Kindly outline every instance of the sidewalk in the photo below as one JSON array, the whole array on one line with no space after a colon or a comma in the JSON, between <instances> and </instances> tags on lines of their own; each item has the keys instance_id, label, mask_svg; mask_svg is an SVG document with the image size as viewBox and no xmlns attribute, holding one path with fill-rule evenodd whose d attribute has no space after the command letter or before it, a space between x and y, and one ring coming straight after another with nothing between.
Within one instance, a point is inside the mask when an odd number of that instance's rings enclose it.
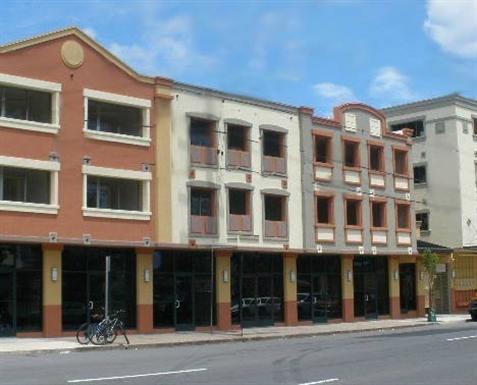
<instances>
[{"instance_id":1,"label":"sidewalk","mask_svg":"<svg viewBox=\"0 0 477 385\"><path fill-rule=\"evenodd\" d=\"M11 353L16 354L50 352L68 353L72 351L87 351L93 349L114 349L129 348L166 347L182 345L207 344L231 342L240 342L299 337L337 334L341 333L360 332L378 330L406 328L433 325L424 318L416 318L414 319L365 321L349 323L325 324L317 324L308 326L252 328L241 330L226 332L215 331L211 334L204 332L181 332L162 334L156 334L128 335L131 345L125 346L123 337L119 336L114 344L105 346L79 345L74 337L48 338L0 338L0 354ZM438 323L463 322L470 317L466 315L438 315Z\"/></svg>"}]
</instances>

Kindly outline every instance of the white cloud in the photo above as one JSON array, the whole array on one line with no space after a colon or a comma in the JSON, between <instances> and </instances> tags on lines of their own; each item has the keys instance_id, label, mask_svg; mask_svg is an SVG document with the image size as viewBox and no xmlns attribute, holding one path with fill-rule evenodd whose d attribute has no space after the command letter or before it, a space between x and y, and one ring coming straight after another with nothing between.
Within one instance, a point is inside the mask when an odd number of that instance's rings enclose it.
<instances>
[{"instance_id":1,"label":"white cloud","mask_svg":"<svg viewBox=\"0 0 477 385\"><path fill-rule=\"evenodd\" d=\"M92 39L96 39L97 35L96 30L90 27L85 27L87 28L82 28L82 31L91 37Z\"/></svg>"},{"instance_id":2,"label":"white cloud","mask_svg":"<svg viewBox=\"0 0 477 385\"><path fill-rule=\"evenodd\" d=\"M423 25L424 29L429 36L440 45L443 50L464 58L477 58L477 0L456 0L452 1L432 0L428 0L427 5L427 17Z\"/></svg>"},{"instance_id":3,"label":"white cloud","mask_svg":"<svg viewBox=\"0 0 477 385\"><path fill-rule=\"evenodd\" d=\"M327 99L336 104L353 101L355 98L353 91L349 88L345 86L329 82L325 82L323 83L319 83L313 86L314 89L318 96Z\"/></svg>"},{"instance_id":4,"label":"white cloud","mask_svg":"<svg viewBox=\"0 0 477 385\"><path fill-rule=\"evenodd\" d=\"M411 90L410 83L410 79L396 68L391 66L387 66L379 69L371 83L369 92L374 98L385 98L386 101L408 101L417 97L415 93Z\"/></svg>"}]
</instances>

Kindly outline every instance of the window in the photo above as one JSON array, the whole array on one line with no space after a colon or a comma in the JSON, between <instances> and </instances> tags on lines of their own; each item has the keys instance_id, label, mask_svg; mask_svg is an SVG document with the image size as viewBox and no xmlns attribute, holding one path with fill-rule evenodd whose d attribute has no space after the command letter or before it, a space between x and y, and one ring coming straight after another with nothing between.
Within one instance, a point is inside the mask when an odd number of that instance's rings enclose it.
<instances>
[{"instance_id":1,"label":"window","mask_svg":"<svg viewBox=\"0 0 477 385\"><path fill-rule=\"evenodd\" d=\"M249 192L246 190L233 189L229 189L229 213L235 215L249 215Z\"/></svg>"},{"instance_id":2,"label":"window","mask_svg":"<svg viewBox=\"0 0 477 385\"><path fill-rule=\"evenodd\" d=\"M0 200L5 201L46 204L50 204L50 173L49 171L10 167L0 167Z\"/></svg>"},{"instance_id":3,"label":"window","mask_svg":"<svg viewBox=\"0 0 477 385\"><path fill-rule=\"evenodd\" d=\"M355 168L360 166L359 157L359 142L349 141L344 141L344 145L345 165L347 167L353 167Z\"/></svg>"},{"instance_id":4,"label":"window","mask_svg":"<svg viewBox=\"0 0 477 385\"><path fill-rule=\"evenodd\" d=\"M395 124L391 125L391 130L394 131L399 131L405 128L409 128L413 130L413 132L412 136L415 137L423 137L425 133L424 132L424 124L423 120L418 120L416 121L412 121L404 123Z\"/></svg>"},{"instance_id":5,"label":"window","mask_svg":"<svg viewBox=\"0 0 477 385\"><path fill-rule=\"evenodd\" d=\"M477 136L477 118L473 118L472 121L473 119L473 135L476 136Z\"/></svg>"},{"instance_id":6,"label":"window","mask_svg":"<svg viewBox=\"0 0 477 385\"><path fill-rule=\"evenodd\" d=\"M397 225L398 229L410 229L410 216L409 214L410 210L410 206L407 204L397 204Z\"/></svg>"},{"instance_id":7,"label":"window","mask_svg":"<svg viewBox=\"0 0 477 385\"><path fill-rule=\"evenodd\" d=\"M316 215L317 224L334 224L333 213L333 197L327 196L317 196L316 201L317 217Z\"/></svg>"},{"instance_id":8,"label":"window","mask_svg":"<svg viewBox=\"0 0 477 385\"><path fill-rule=\"evenodd\" d=\"M424 184L427 182L426 175L426 166L422 165L420 166L414 166L414 184Z\"/></svg>"},{"instance_id":9,"label":"window","mask_svg":"<svg viewBox=\"0 0 477 385\"><path fill-rule=\"evenodd\" d=\"M88 99L88 130L105 132L126 135L143 137L143 110L140 108L121 105L104 102Z\"/></svg>"},{"instance_id":10,"label":"window","mask_svg":"<svg viewBox=\"0 0 477 385\"><path fill-rule=\"evenodd\" d=\"M203 119L191 118L190 127L190 141L191 145L197 146L208 147L214 147L215 144L213 131L215 126L215 122Z\"/></svg>"},{"instance_id":11,"label":"window","mask_svg":"<svg viewBox=\"0 0 477 385\"><path fill-rule=\"evenodd\" d=\"M430 230L429 223L429 213L427 212L423 212L421 213L416 213L416 222L420 222L420 230L423 231L428 231Z\"/></svg>"},{"instance_id":12,"label":"window","mask_svg":"<svg viewBox=\"0 0 477 385\"><path fill-rule=\"evenodd\" d=\"M44 123L52 123L52 97L51 93L33 90L19 88L0 86L1 117Z\"/></svg>"},{"instance_id":13,"label":"window","mask_svg":"<svg viewBox=\"0 0 477 385\"><path fill-rule=\"evenodd\" d=\"M240 125L227 124L227 141L228 149L231 150L244 151L248 151L248 127L238 126Z\"/></svg>"},{"instance_id":14,"label":"window","mask_svg":"<svg viewBox=\"0 0 477 385\"><path fill-rule=\"evenodd\" d=\"M407 175L408 173L407 155L407 151L395 149L394 152L394 170L395 174L403 175Z\"/></svg>"},{"instance_id":15,"label":"window","mask_svg":"<svg viewBox=\"0 0 477 385\"><path fill-rule=\"evenodd\" d=\"M87 208L93 208L117 210L139 211L143 211L142 194L142 181L123 179L92 176L87 176Z\"/></svg>"},{"instance_id":16,"label":"window","mask_svg":"<svg viewBox=\"0 0 477 385\"><path fill-rule=\"evenodd\" d=\"M370 144L369 149L370 170L375 171L384 171L383 149L383 146L371 145Z\"/></svg>"},{"instance_id":17,"label":"window","mask_svg":"<svg viewBox=\"0 0 477 385\"><path fill-rule=\"evenodd\" d=\"M270 221L285 221L285 213L284 206L285 198L280 196L269 195L265 195L264 199L265 201L265 220Z\"/></svg>"},{"instance_id":18,"label":"window","mask_svg":"<svg viewBox=\"0 0 477 385\"><path fill-rule=\"evenodd\" d=\"M191 215L196 216L210 216L208 217L214 216L213 204L214 194L212 190L201 189L191 188Z\"/></svg>"},{"instance_id":19,"label":"window","mask_svg":"<svg viewBox=\"0 0 477 385\"><path fill-rule=\"evenodd\" d=\"M315 135L315 162L322 163L328 163L328 164L332 163L331 154L331 137Z\"/></svg>"},{"instance_id":20,"label":"window","mask_svg":"<svg viewBox=\"0 0 477 385\"><path fill-rule=\"evenodd\" d=\"M382 228L386 227L386 203L384 202L371 201L372 226L374 228Z\"/></svg>"},{"instance_id":21,"label":"window","mask_svg":"<svg viewBox=\"0 0 477 385\"><path fill-rule=\"evenodd\" d=\"M346 225L349 226L361 226L362 223L361 218L361 200L353 199L346 199L346 205L345 203L346 209Z\"/></svg>"},{"instance_id":22,"label":"window","mask_svg":"<svg viewBox=\"0 0 477 385\"><path fill-rule=\"evenodd\" d=\"M284 153L283 148L284 142L283 138L284 134L275 131L263 130L263 155L273 157L283 157Z\"/></svg>"}]
</instances>

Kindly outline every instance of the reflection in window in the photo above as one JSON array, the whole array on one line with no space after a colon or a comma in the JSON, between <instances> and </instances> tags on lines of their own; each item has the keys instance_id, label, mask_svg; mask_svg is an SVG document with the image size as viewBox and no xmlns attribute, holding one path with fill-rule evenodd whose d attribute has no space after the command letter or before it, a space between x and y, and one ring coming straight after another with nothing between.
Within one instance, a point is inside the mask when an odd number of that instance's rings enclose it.
<instances>
[{"instance_id":1,"label":"reflection in window","mask_svg":"<svg viewBox=\"0 0 477 385\"><path fill-rule=\"evenodd\" d=\"M0 200L9 201L46 204L50 204L50 172L48 171L9 167L0 167Z\"/></svg>"},{"instance_id":2,"label":"reflection in window","mask_svg":"<svg viewBox=\"0 0 477 385\"><path fill-rule=\"evenodd\" d=\"M135 180L89 176L87 178L87 208L94 208L135 211L143 211L142 194L142 182Z\"/></svg>"},{"instance_id":3,"label":"reflection in window","mask_svg":"<svg viewBox=\"0 0 477 385\"><path fill-rule=\"evenodd\" d=\"M143 136L142 110L139 108L102 102L89 99L88 102L88 129L90 130L135 136Z\"/></svg>"},{"instance_id":4,"label":"reflection in window","mask_svg":"<svg viewBox=\"0 0 477 385\"><path fill-rule=\"evenodd\" d=\"M212 207L213 199L214 192L212 190L200 189L193 188L191 191L191 215L196 216L213 216L213 211Z\"/></svg>"},{"instance_id":5,"label":"reflection in window","mask_svg":"<svg viewBox=\"0 0 477 385\"><path fill-rule=\"evenodd\" d=\"M2 117L44 123L52 123L52 97L50 93L40 91L9 87L0 87L0 111Z\"/></svg>"}]
</instances>

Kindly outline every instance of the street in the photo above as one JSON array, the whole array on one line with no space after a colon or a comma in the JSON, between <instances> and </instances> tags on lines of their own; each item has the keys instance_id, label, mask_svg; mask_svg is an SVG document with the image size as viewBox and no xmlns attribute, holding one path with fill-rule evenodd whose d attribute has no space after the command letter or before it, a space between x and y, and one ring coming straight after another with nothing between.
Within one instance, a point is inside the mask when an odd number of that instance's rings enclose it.
<instances>
[{"instance_id":1,"label":"street","mask_svg":"<svg viewBox=\"0 0 477 385\"><path fill-rule=\"evenodd\" d=\"M455 322L447 325L435 325L401 330L343 334L332 336L309 337L241 343L226 343L214 345L200 345L153 349L123 350L25 355L18 354L0 355L0 384L6 385L123 384L139 385L160 384L260 385L275 384L298 385L332 384L343 385L477 385L477 324L470 322Z\"/></svg>"}]
</instances>

